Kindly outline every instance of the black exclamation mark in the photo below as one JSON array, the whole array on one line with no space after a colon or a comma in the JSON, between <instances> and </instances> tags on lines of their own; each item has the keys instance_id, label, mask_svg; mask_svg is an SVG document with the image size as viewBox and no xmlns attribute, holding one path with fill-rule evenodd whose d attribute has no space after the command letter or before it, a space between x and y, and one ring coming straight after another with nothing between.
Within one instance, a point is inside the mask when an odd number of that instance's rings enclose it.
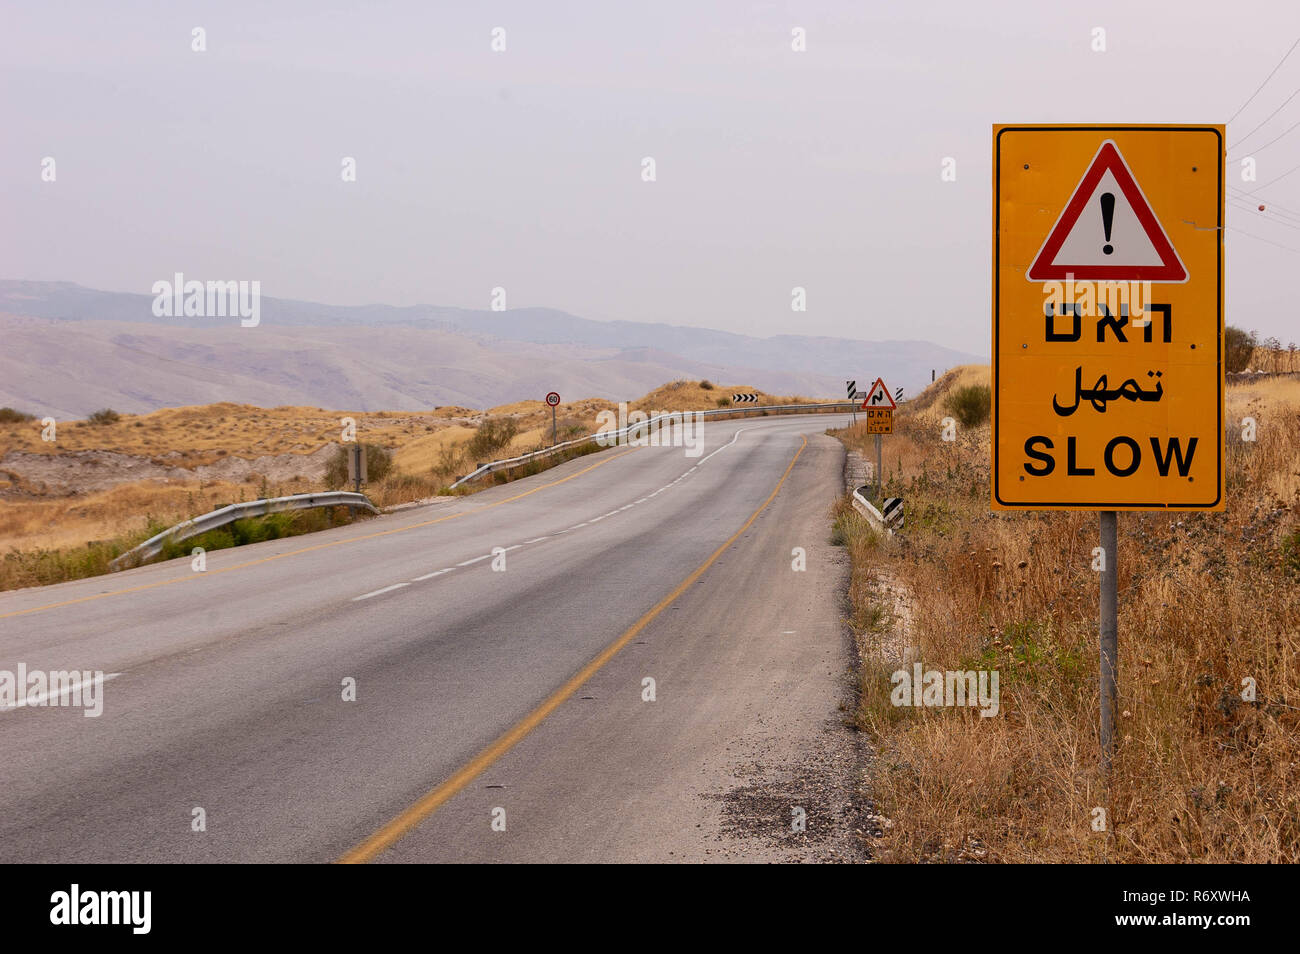
<instances>
[{"instance_id":1,"label":"black exclamation mark","mask_svg":"<svg viewBox=\"0 0 1300 954\"><path fill-rule=\"evenodd\" d=\"M1108 192L1101 195L1100 199L1106 243L1103 247L1104 254L1109 255L1113 253L1114 249L1110 243L1111 237L1115 199L1113 193Z\"/></svg>"}]
</instances>

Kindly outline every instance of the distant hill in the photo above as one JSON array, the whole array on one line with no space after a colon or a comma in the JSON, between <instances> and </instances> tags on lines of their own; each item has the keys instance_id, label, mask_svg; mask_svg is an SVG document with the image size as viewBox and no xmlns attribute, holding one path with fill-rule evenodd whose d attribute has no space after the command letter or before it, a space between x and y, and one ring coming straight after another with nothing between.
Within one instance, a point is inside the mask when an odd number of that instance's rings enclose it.
<instances>
[{"instance_id":1,"label":"distant hill","mask_svg":"<svg viewBox=\"0 0 1300 954\"><path fill-rule=\"evenodd\" d=\"M884 375L890 385L915 393L929 381L931 371L985 359L922 341L870 341L794 335L761 338L685 326L587 320L553 309L527 308L496 312L429 306L338 306L262 297L260 326L243 329L236 318L162 318L152 315L153 295L98 291L67 282L0 281L0 330L6 343L0 354L0 404L59 417L80 417L102 406L139 414L164 407L229 401L267 406L302 404L359 410L412 410L450 404L481 408L537 397L556 389L566 398L631 399L673 378L745 381L765 391L841 398L844 379Z\"/></svg>"}]
</instances>

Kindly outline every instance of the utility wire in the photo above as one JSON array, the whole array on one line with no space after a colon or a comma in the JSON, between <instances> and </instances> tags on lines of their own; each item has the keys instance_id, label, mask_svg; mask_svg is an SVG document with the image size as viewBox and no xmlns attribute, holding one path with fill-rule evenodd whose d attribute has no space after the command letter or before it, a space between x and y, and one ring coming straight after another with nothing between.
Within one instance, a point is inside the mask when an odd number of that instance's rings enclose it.
<instances>
[{"instance_id":1,"label":"utility wire","mask_svg":"<svg viewBox=\"0 0 1300 954\"><path fill-rule=\"evenodd\" d=\"M1277 72L1286 60L1297 47L1300 46L1300 38L1296 41L1256 90L1229 119L1227 123L1231 123L1253 100L1262 90Z\"/></svg>"},{"instance_id":2,"label":"utility wire","mask_svg":"<svg viewBox=\"0 0 1300 954\"><path fill-rule=\"evenodd\" d=\"M1297 253L1300 253L1300 248L1296 248L1284 245L1232 226L1226 226L1230 230L1239 233L1282 249Z\"/></svg>"},{"instance_id":3,"label":"utility wire","mask_svg":"<svg viewBox=\"0 0 1300 954\"><path fill-rule=\"evenodd\" d=\"M1260 147L1250 150L1252 156L1257 154L1278 141L1300 125L1300 121L1297 121L1272 140ZM1243 140L1249 137L1243 137Z\"/></svg>"},{"instance_id":4,"label":"utility wire","mask_svg":"<svg viewBox=\"0 0 1300 954\"><path fill-rule=\"evenodd\" d=\"M1300 220L1300 211L1270 200L1266 197L1229 186L1229 198L1236 198L1252 202L1258 202L1266 205L1270 211L1277 211L1296 218Z\"/></svg>"},{"instance_id":5,"label":"utility wire","mask_svg":"<svg viewBox=\"0 0 1300 954\"><path fill-rule=\"evenodd\" d=\"M1269 221L1273 224L1299 231L1300 231L1300 221L1289 220L1282 218L1276 218ZM1236 208L1242 211L1254 212L1260 214L1256 208L1248 204L1242 204L1240 205L1233 205L1232 208ZM1231 197L1230 201L1238 201L1235 197Z\"/></svg>"},{"instance_id":6,"label":"utility wire","mask_svg":"<svg viewBox=\"0 0 1300 954\"><path fill-rule=\"evenodd\" d=\"M1300 165L1298 165L1293 167L1288 171L1261 185L1256 187L1256 189L1250 191L1252 195L1290 175L1300 169Z\"/></svg>"},{"instance_id":7,"label":"utility wire","mask_svg":"<svg viewBox=\"0 0 1300 954\"><path fill-rule=\"evenodd\" d=\"M1237 140L1237 142L1227 148L1229 152L1236 148L1266 124L1293 99L1300 94L1300 89L1298 89L1289 96L1271 113L1255 127L1249 132Z\"/></svg>"}]
</instances>

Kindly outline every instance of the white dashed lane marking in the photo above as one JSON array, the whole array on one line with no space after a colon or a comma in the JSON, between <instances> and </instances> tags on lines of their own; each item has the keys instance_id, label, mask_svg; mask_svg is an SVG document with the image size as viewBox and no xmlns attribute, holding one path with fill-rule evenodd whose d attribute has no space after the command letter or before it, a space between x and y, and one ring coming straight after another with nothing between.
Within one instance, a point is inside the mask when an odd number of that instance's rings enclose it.
<instances>
[{"instance_id":1,"label":"white dashed lane marking","mask_svg":"<svg viewBox=\"0 0 1300 954\"><path fill-rule=\"evenodd\" d=\"M353 598L353 602L363 600L410 585L406 582L402 582L385 587Z\"/></svg>"},{"instance_id":2,"label":"white dashed lane marking","mask_svg":"<svg viewBox=\"0 0 1300 954\"><path fill-rule=\"evenodd\" d=\"M431 579L453 571L458 568L472 565L491 558L498 553L508 552L545 541L550 537L580 529L623 512L649 500L674 486L694 473L703 463L716 454L735 444L741 432L749 428L739 428L733 436L732 440L703 458L675 480L653 492L625 506L559 531L504 548L495 548L493 552L481 555L461 562L452 567L445 568L420 576L412 578L410 582L419 582ZM409 582L400 582L353 598L353 601L365 600L409 585Z\"/></svg>"},{"instance_id":3,"label":"white dashed lane marking","mask_svg":"<svg viewBox=\"0 0 1300 954\"><path fill-rule=\"evenodd\" d=\"M412 582L417 582L433 578L446 573L454 571L455 567L451 567L438 570L412 579Z\"/></svg>"}]
</instances>

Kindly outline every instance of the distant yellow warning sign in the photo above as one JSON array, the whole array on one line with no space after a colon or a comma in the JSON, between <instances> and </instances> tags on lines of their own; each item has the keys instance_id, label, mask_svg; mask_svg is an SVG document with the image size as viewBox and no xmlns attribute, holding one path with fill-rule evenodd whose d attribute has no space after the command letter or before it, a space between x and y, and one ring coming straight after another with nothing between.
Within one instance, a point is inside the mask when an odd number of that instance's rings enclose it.
<instances>
[{"instance_id":1,"label":"distant yellow warning sign","mask_svg":"<svg viewBox=\"0 0 1300 954\"><path fill-rule=\"evenodd\" d=\"M1223 510L1223 126L1025 126L994 126L992 505L997 509Z\"/></svg>"},{"instance_id":2,"label":"distant yellow warning sign","mask_svg":"<svg viewBox=\"0 0 1300 954\"><path fill-rule=\"evenodd\" d=\"M893 408L875 408L869 407L865 409L867 428L867 433L893 434Z\"/></svg>"}]
</instances>

